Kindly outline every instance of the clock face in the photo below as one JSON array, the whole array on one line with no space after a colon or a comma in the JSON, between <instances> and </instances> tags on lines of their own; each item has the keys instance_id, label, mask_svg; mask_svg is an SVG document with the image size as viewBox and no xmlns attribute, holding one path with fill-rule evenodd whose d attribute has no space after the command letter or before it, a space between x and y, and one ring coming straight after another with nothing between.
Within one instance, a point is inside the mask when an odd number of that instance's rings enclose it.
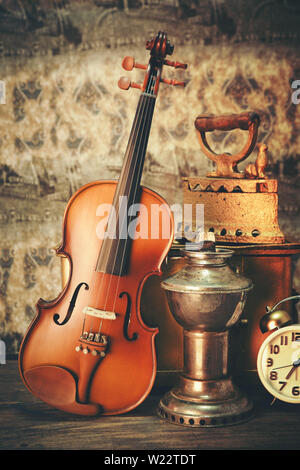
<instances>
[{"instance_id":1,"label":"clock face","mask_svg":"<svg viewBox=\"0 0 300 470\"><path fill-rule=\"evenodd\" d=\"M300 403L300 325L296 324L279 329L266 338L260 348L257 360L257 368L260 379L265 388L274 396L283 401L291 403Z\"/></svg>"}]
</instances>

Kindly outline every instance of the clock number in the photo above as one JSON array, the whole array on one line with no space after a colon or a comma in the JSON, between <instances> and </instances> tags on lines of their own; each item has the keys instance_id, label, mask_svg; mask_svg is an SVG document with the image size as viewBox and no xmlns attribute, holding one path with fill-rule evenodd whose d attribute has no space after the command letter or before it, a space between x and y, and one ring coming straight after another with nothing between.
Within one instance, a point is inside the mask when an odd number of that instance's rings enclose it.
<instances>
[{"instance_id":1,"label":"clock number","mask_svg":"<svg viewBox=\"0 0 300 470\"><path fill-rule=\"evenodd\" d=\"M272 345L271 343L270 348L270 353L273 354L278 354L280 351L280 347L277 345Z\"/></svg>"},{"instance_id":2,"label":"clock number","mask_svg":"<svg viewBox=\"0 0 300 470\"><path fill-rule=\"evenodd\" d=\"M292 389L292 394L295 396L299 396L300 394L299 386L294 386Z\"/></svg>"},{"instance_id":3,"label":"clock number","mask_svg":"<svg viewBox=\"0 0 300 470\"><path fill-rule=\"evenodd\" d=\"M279 391L284 390L282 389L286 386L287 382L285 381L281 381L278 383L282 385L279 390Z\"/></svg>"},{"instance_id":4,"label":"clock number","mask_svg":"<svg viewBox=\"0 0 300 470\"><path fill-rule=\"evenodd\" d=\"M272 358L268 358L267 361L267 367L271 367L273 364L273 359Z\"/></svg>"},{"instance_id":5,"label":"clock number","mask_svg":"<svg viewBox=\"0 0 300 470\"><path fill-rule=\"evenodd\" d=\"M280 336L280 344L283 345L287 345L288 343L288 337L286 336Z\"/></svg>"},{"instance_id":6,"label":"clock number","mask_svg":"<svg viewBox=\"0 0 300 470\"><path fill-rule=\"evenodd\" d=\"M270 380L277 380L278 376L277 371L271 371L270 374Z\"/></svg>"},{"instance_id":7,"label":"clock number","mask_svg":"<svg viewBox=\"0 0 300 470\"><path fill-rule=\"evenodd\" d=\"M292 341L300 341L300 333L292 332Z\"/></svg>"}]
</instances>

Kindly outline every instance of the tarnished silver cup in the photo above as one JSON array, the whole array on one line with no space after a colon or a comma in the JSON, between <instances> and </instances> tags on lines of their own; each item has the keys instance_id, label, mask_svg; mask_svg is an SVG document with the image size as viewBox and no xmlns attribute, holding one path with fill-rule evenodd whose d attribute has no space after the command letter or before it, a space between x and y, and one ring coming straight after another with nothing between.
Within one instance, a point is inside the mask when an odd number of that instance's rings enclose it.
<instances>
[{"instance_id":1,"label":"tarnished silver cup","mask_svg":"<svg viewBox=\"0 0 300 470\"><path fill-rule=\"evenodd\" d=\"M197 427L210 426L221 426L243 422L251 416L253 408L252 402L233 382L230 371L231 362L229 352L230 329L239 319L242 313L246 299L247 293L253 286L251 280L234 272L228 265L228 259L234 254L231 250L216 248L216 251L197 251L183 250L186 262L182 269L174 275L163 281L161 285L165 291L170 309L175 319L183 329L183 344L184 366L177 385L162 398L158 406L158 412L159 416L175 424Z\"/></svg>"}]
</instances>

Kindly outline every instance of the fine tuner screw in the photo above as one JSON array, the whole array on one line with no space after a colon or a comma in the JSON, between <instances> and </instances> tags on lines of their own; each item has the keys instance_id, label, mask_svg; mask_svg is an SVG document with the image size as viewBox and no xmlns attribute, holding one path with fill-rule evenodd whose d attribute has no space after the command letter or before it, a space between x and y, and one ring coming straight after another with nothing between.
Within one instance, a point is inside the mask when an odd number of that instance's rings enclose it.
<instances>
[{"instance_id":1,"label":"fine tuner screw","mask_svg":"<svg viewBox=\"0 0 300 470\"><path fill-rule=\"evenodd\" d=\"M86 355L90 353L90 351L93 356L98 356L98 355L103 358L107 354L103 351L98 351L97 349L93 349L92 351L87 347L86 347L83 349L81 345L77 345L75 348L76 352L80 352L81 351Z\"/></svg>"}]
</instances>

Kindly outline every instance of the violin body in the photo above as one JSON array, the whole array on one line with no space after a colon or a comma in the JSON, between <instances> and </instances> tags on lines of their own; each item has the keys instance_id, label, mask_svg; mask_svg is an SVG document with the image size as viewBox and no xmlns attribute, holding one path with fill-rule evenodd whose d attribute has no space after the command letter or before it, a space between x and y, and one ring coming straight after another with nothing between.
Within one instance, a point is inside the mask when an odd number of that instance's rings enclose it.
<instances>
[{"instance_id":1,"label":"violin body","mask_svg":"<svg viewBox=\"0 0 300 470\"><path fill-rule=\"evenodd\" d=\"M173 241L173 221L171 209L158 194L140 185L154 108L160 83L182 86L184 82L162 79L161 74L163 65L186 69L186 64L165 60L166 55L172 54L173 49L165 33L159 32L156 38L146 42L146 49L151 51L148 67L134 62L133 58L125 58L123 65L126 71L136 67L146 70L144 82L140 85L125 79L118 81L121 89L140 88L142 92L139 99L118 182L108 181L97 181L85 185L74 194L67 205L64 218L62 244L56 253L65 255L70 261L70 277L65 289L56 299L50 302L40 299L37 304L37 314L24 337L19 354L19 367L21 376L26 386L34 395L50 405L67 412L84 415L119 414L131 410L144 400L152 388L156 372L155 338L158 328L151 328L144 324L140 310L140 301L144 283L150 275L160 274L160 267Z\"/></svg>"},{"instance_id":2,"label":"violin body","mask_svg":"<svg viewBox=\"0 0 300 470\"><path fill-rule=\"evenodd\" d=\"M156 328L150 328L143 323L139 307L143 284L150 275L160 275L160 266L168 251L173 238L163 238L162 234L157 238L137 238L132 241L127 273L119 276L95 271L95 253L99 252L103 241L97 235L97 227L100 218L96 215L100 204L111 204L116 190L116 181L98 181L86 185L77 191L68 203L65 213L63 227L63 243L56 253L68 256L70 264L70 278L64 290L53 302L47 302L41 299L37 303L37 314L30 326L21 346L19 358L20 373L27 388L36 396L56 408L73 413L86 415L123 413L137 406L150 392L155 378L156 362L154 339L158 331ZM140 203L147 208L149 231L151 226L151 205L155 204L160 206L171 223L171 235L173 231L172 214L164 200L154 192L141 187ZM116 319L108 319L84 314L85 309L91 305L96 311L115 312ZM84 331L94 336L99 330L105 338L105 344L95 342L94 337L82 339ZM70 300L75 296L75 304L70 308Z\"/></svg>"}]
</instances>

